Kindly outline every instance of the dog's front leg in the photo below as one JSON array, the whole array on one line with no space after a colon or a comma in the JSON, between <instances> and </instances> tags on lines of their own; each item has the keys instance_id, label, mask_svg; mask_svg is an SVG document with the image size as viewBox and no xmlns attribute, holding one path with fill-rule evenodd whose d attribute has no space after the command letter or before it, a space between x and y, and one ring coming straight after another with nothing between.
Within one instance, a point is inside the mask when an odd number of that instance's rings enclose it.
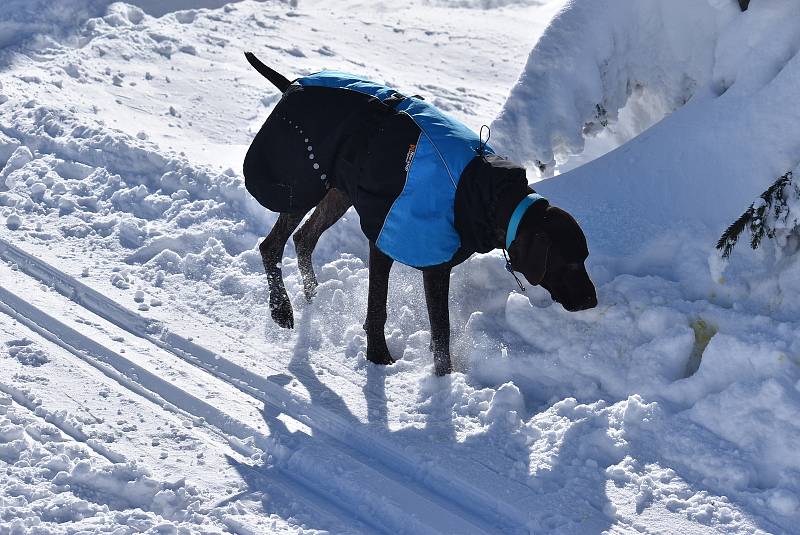
<instances>
[{"instance_id":1,"label":"dog's front leg","mask_svg":"<svg viewBox=\"0 0 800 535\"><path fill-rule=\"evenodd\" d=\"M369 277L367 317L364 326L367 336L367 359L376 364L391 364L396 361L391 357L386 343L384 330L387 317L387 302L389 277L393 260L378 249L374 243L370 242Z\"/></svg>"},{"instance_id":2,"label":"dog's front leg","mask_svg":"<svg viewBox=\"0 0 800 535\"><path fill-rule=\"evenodd\" d=\"M441 376L448 374L452 371L450 352L450 329L448 296L449 297L450 268L441 268L439 269L427 270L423 272L423 276L426 300L431 329L431 347L433 354L436 375Z\"/></svg>"}]
</instances>

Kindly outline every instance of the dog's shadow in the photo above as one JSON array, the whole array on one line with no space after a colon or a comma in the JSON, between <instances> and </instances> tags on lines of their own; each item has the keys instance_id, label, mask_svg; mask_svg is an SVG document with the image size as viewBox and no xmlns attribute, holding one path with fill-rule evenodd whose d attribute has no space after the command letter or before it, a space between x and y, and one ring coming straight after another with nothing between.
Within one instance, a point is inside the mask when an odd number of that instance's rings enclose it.
<instances>
[{"instance_id":1,"label":"dog's shadow","mask_svg":"<svg viewBox=\"0 0 800 535\"><path fill-rule=\"evenodd\" d=\"M355 425L361 422L352 414L344 401L339 395L318 378L317 374L311 366L309 360L310 353L314 343L313 320L315 310L313 306L306 306L301 317L295 328L297 332L297 341L290 361L288 365L288 370L308 391L311 405L320 406L348 420L348 423Z\"/></svg>"},{"instance_id":2,"label":"dog's shadow","mask_svg":"<svg viewBox=\"0 0 800 535\"><path fill-rule=\"evenodd\" d=\"M616 450L610 437L596 433L588 419L570 426L553 449L556 453L540 466L532 462L534 449L514 426L495 425L488 429L459 436L454 413L452 377L429 378L417 407L425 417L424 425L391 430L385 381L393 373L391 368L366 364L366 382L362 388L367 410L366 422L355 415L341 396L319 379L309 361L319 335L314 321L315 307L305 307L296 327L297 338L288 367L290 374L277 374L267 378L271 383L286 387L295 377L309 393L311 405L324 408L339 417L355 431L368 433L395 446L398 451L416 451L426 463L439 464L457 475L460 466L482 465L508 481L509 489L495 489L504 496L516 492L513 502L533 505L519 511L526 520L505 518L484 531L500 533L533 531L549 533L602 533L616 525L614 509L608 497L606 468L622 460L608 452ZM294 518L306 527L336 533L372 533L385 530L366 519L349 516L336 505L337 497L296 482L270 460L254 464L229 457L228 462L240 475L246 487L219 506L226 506L238 501L260 502L260 514ZM280 410L266 404L262 415L272 437L292 451L343 447L336 440L311 430L311 434L288 427ZM476 516L486 519L486 512L481 504L463 506ZM361 462L383 462L380 458L371 461L368 454L355 451ZM472 479L465 482L481 490L485 482ZM638 457L647 458L641 450L649 444L645 441L636 447ZM678 474L687 481L697 480L679 469ZM641 514L649 503L637 504L636 514ZM695 490L713 493L713 489L695 486ZM768 530L776 527L765 521L763 527ZM465 465L458 460L463 457L469 459Z\"/></svg>"},{"instance_id":3,"label":"dog's shadow","mask_svg":"<svg viewBox=\"0 0 800 535\"><path fill-rule=\"evenodd\" d=\"M426 418L423 426L410 426L394 431L390 430L385 382L390 372L386 367L367 364L363 393L367 408L367 422L363 421L353 414L341 396L320 380L308 360L315 340L314 307L306 307L296 327L297 339L288 370L307 390L311 405L322 407L344 419L346 424L375 435L376 440L387 440L401 451L414 450L422 453L426 460L435 462L440 458L442 465L457 468L460 457L473 458L499 474L508 474L512 466L521 474L528 474L529 465L519 466L521 457L528 461L527 449L509 456L509 444L520 443L512 428L495 427L491 432L478 432L459 439L454 421L451 387L452 377L431 378L420 406ZM317 505L299 509L290 494L295 492L293 484L291 493L285 493L286 475L269 463L252 465L229 457L230 464L238 471L247 487L234 499L254 499L266 494L272 498L267 501L262 500L263 511L281 516L288 514L300 520L305 526L335 532L375 532L375 526L353 518L326 518L319 516ZM335 440L322 434L291 430L281 417L281 410L266 404L262 414L272 437L293 451L330 446L341 447ZM582 488L583 500L591 504L594 517L590 523L593 532L602 532L614 523L601 512L608 502L603 480L599 480L593 488ZM569 459L557 459L543 481L525 481L525 477L516 477L515 484L533 497L542 495L536 487L570 477ZM533 525L553 527L561 520L568 521L567 517L555 515L543 508L528 513ZM525 531L525 527L510 521L506 526L498 525L492 532ZM268 379L285 387L291 379L288 375L280 374ZM485 518L485 513L477 503L472 513L477 517ZM490 460L476 458L487 451L497 451ZM318 501L323 493L315 493L309 500ZM559 467L563 467L566 474L559 475Z\"/></svg>"}]
</instances>

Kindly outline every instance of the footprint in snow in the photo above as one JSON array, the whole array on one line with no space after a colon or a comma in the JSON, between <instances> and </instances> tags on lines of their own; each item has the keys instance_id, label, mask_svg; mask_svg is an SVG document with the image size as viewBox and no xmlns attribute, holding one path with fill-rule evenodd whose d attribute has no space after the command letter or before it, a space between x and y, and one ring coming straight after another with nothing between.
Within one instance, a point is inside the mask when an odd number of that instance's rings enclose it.
<instances>
[{"instance_id":1,"label":"footprint in snow","mask_svg":"<svg viewBox=\"0 0 800 535\"><path fill-rule=\"evenodd\" d=\"M39 367L50 361L42 350L33 345L32 340L24 339L9 340L6 344L10 356L16 359L22 364L26 366Z\"/></svg>"}]
</instances>

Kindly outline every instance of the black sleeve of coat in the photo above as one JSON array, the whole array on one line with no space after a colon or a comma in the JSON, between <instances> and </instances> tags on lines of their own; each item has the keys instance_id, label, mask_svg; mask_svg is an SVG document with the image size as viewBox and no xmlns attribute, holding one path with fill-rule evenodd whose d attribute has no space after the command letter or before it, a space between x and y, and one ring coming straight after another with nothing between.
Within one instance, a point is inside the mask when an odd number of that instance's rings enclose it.
<instances>
[{"instance_id":1,"label":"black sleeve of coat","mask_svg":"<svg viewBox=\"0 0 800 535\"><path fill-rule=\"evenodd\" d=\"M455 227L461 239L462 252L471 254L475 252L485 253L496 248L498 241L497 231L500 225L496 220L498 208L498 200L509 196L522 197L531 192L527 183L526 172L524 168L501 157L492 154L483 156L476 156L463 171L456 193L454 211Z\"/></svg>"}]
</instances>

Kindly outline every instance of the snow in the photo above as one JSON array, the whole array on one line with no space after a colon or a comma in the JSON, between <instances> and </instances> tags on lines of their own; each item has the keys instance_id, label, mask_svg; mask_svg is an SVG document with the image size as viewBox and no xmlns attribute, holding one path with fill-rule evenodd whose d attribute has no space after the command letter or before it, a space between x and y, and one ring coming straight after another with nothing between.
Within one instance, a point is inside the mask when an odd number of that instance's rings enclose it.
<instances>
[{"instance_id":1,"label":"snow","mask_svg":"<svg viewBox=\"0 0 800 535\"><path fill-rule=\"evenodd\" d=\"M793 2L755 2L745 14L724 0L674 2L421 0L406 3L205 1L113 3L36 3L11 1L0 16L0 433L0 533L133 532L342 533L792 533L800 520L800 426L794 417L800 409L798 258L785 245L794 223L756 252L741 244L725 263L712 248L718 236L775 179L798 166L798 8ZM589 238L591 274L598 285L599 307L571 315L539 288L518 294L498 252L474 256L453 271L450 301L456 374L434 378L421 279L416 271L396 265L391 278L386 342L398 363L384 369L366 361L363 323L367 294L367 247L353 211L323 236L313 258L320 284L313 304L306 303L291 244L281 264L297 318L294 332L271 323L258 243L275 219L246 194L240 172L244 150L279 97L240 56L249 48L290 78L325 68L355 71L427 98L476 129L492 122L492 143L537 171L536 160L547 164L536 189L576 215Z\"/></svg>"},{"instance_id":2,"label":"snow","mask_svg":"<svg viewBox=\"0 0 800 535\"><path fill-rule=\"evenodd\" d=\"M106 22L116 26L141 23L145 12L157 18L169 13L201 8L217 8L225 6L228 2L224 0L133 0L127 4L118 3L113 0L6 0L3 11L0 15L0 48L21 43L26 40L47 37L70 39L74 31L91 18L106 15ZM191 13L185 13L177 16L191 23Z\"/></svg>"},{"instance_id":3,"label":"snow","mask_svg":"<svg viewBox=\"0 0 800 535\"><path fill-rule=\"evenodd\" d=\"M633 134L637 134L670 112L684 104L707 79L715 61L714 53L717 34L739 12L732 2L680 0L668 3L652 0L630 3L602 0L595 2L576 2L560 13L533 49L524 70L494 124L496 144L514 159L532 165L537 161L547 166L551 175L558 162L583 151L587 135L598 134L608 125L616 122L629 100L647 99L647 104L628 120L636 125ZM625 141L624 127L613 142L618 145Z\"/></svg>"},{"instance_id":4,"label":"snow","mask_svg":"<svg viewBox=\"0 0 800 535\"><path fill-rule=\"evenodd\" d=\"M524 160L545 162L551 172L560 170L554 163L584 149L584 137L598 130L597 107L604 109L603 121L629 121L621 127L638 135L652 118L625 111L631 97L642 94L663 104L654 108L674 113L617 150L539 186L582 220L590 221L589 240L594 250L619 256L640 251L665 236L673 243L658 243L672 254L684 240L680 232L718 234L719 228L731 222L774 180L797 166L800 143L789 132L795 131L800 114L799 108L777 104L793 101L797 78L800 29L793 22L800 13L795 3L767 2L741 14L733 2L703 1L677 5L643 1L633 6L611 2L580 3L561 13L534 50L523 73L493 127L501 149ZM602 36L587 40L570 38L587 26ZM586 22L602 15L612 27ZM626 190L622 199L617 193L624 183ZM551 69L556 53L560 64ZM555 87L568 87L567 91L555 92ZM536 103L554 94L552 101ZM724 180L725 195L718 190Z\"/></svg>"}]
</instances>

